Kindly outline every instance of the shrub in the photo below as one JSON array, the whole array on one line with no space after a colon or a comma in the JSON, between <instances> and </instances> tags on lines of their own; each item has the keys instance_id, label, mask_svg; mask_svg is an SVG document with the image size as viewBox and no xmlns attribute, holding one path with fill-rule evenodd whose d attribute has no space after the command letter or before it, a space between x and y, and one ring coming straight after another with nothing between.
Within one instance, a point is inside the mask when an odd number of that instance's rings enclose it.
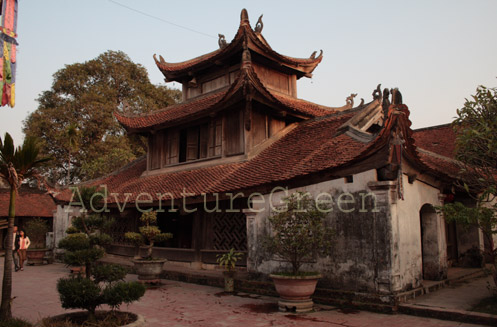
<instances>
[{"instance_id":1,"label":"shrub","mask_svg":"<svg viewBox=\"0 0 497 327\"><path fill-rule=\"evenodd\" d=\"M49 230L49 228L46 221L40 218L35 218L28 221L25 225L25 230L27 235L32 243L32 248L39 249L44 249L46 246L46 234Z\"/></svg>"},{"instance_id":2,"label":"shrub","mask_svg":"<svg viewBox=\"0 0 497 327\"><path fill-rule=\"evenodd\" d=\"M106 304L114 309L119 307L122 303L130 303L137 300L144 295L145 287L137 282L123 282L128 269L115 265L97 265L97 261L104 256L105 252L102 246L110 243L111 239L109 235L100 232L102 226L106 224L106 220L99 216L93 215L88 216L83 215L73 221L73 227L79 232L70 234L59 242L59 247L65 249L64 262L70 265L80 266L84 265L86 269L86 276L79 275L72 277L58 279L57 288L63 308L70 309L82 308L88 311L88 320L94 322L96 318L95 311L97 307ZM91 196L91 192L85 192L86 195Z\"/></svg>"},{"instance_id":3,"label":"shrub","mask_svg":"<svg viewBox=\"0 0 497 327\"><path fill-rule=\"evenodd\" d=\"M304 261L312 259L316 255L325 255L329 254L332 246L333 230L325 224L326 211L322 204L318 207L315 201L311 198L309 193L297 192L284 199L287 205L286 209L275 213L269 218L269 222L272 229L272 234L265 237L264 244L269 253L276 254L284 260L290 263L292 267L292 275L299 275L299 271Z\"/></svg>"}]
</instances>

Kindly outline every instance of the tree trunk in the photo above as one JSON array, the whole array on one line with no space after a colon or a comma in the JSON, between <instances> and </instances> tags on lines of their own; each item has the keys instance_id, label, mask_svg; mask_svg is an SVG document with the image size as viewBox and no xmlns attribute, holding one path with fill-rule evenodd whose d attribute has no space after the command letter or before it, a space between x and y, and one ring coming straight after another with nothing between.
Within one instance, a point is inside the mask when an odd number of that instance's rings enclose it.
<instances>
[{"instance_id":1,"label":"tree trunk","mask_svg":"<svg viewBox=\"0 0 497 327\"><path fill-rule=\"evenodd\" d=\"M152 252L154 244L153 240L152 242L151 240L148 248L147 251L147 258L151 259L152 257Z\"/></svg>"},{"instance_id":2,"label":"tree trunk","mask_svg":"<svg viewBox=\"0 0 497 327\"><path fill-rule=\"evenodd\" d=\"M4 272L2 286L2 300L0 308L0 320L4 321L12 317L11 305L12 301L12 269L13 259L12 255L13 231L15 215L15 209L16 191L15 186L11 185L10 193L9 210L8 226L7 235L7 244L5 253L4 268Z\"/></svg>"}]
</instances>

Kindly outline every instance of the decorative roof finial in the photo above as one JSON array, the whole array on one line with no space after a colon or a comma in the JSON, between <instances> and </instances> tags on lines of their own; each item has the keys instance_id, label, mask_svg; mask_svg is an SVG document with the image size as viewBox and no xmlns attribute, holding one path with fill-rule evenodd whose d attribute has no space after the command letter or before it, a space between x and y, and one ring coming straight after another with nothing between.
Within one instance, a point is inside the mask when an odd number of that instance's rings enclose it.
<instances>
[{"instance_id":1,"label":"decorative roof finial","mask_svg":"<svg viewBox=\"0 0 497 327\"><path fill-rule=\"evenodd\" d=\"M247 10L244 8L243 10L242 8L240 19L240 23L241 25L245 24L249 24L249 19Z\"/></svg>"},{"instance_id":2,"label":"decorative roof finial","mask_svg":"<svg viewBox=\"0 0 497 327\"><path fill-rule=\"evenodd\" d=\"M372 95L374 100L379 99L382 97L381 86L381 84L378 84L377 88L373 91Z\"/></svg>"},{"instance_id":3,"label":"decorative roof finial","mask_svg":"<svg viewBox=\"0 0 497 327\"><path fill-rule=\"evenodd\" d=\"M346 98L346 102L349 107L352 108L354 104L354 99L357 95L357 92L356 94L352 93L351 94L350 96Z\"/></svg>"},{"instance_id":4,"label":"decorative roof finial","mask_svg":"<svg viewBox=\"0 0 497 327\"><path fill-rule=\"evenodd\" d=\"M316 58L317 51L315 51L311 54L310 59L316 59ZM322 56L323 52L323 50L320 50L320 53L318 57L317 58L320 58Z\"/></svg>"},{"instance_id":5,"label":"decorative roof finial","mask_svg":"<svg viewBox=\"0 0 497 327\"><path fill-rule=\"evenodd\" d=\"M227 42L224 35L222 34L218 34L219 38L218 40L218 44L221 49L226 47L227 46Z\"/></svg>"},{"instance_id":6,"label":"decorative roof finial","mask_svg":"<svg viewBox=\"0 0 497 327\"><path fill-rule=\"evenodd\" d=\"M258 20L255 27L254 32L260 34L262 32L264 25L262 21L263 14L262 16L262 13Z\"/></svg>"},{"instance_id":7,"label":"decorative roof finial","mask_svg":"<svg viewBox=\"0 0 497 327\"><path fill-rule=\"evenodd\" d=\"M392 97L392 104L397 105L402 104L402 97L401 93L398 88L395 88L390 90Z\"/></svg>"}]
</instances>

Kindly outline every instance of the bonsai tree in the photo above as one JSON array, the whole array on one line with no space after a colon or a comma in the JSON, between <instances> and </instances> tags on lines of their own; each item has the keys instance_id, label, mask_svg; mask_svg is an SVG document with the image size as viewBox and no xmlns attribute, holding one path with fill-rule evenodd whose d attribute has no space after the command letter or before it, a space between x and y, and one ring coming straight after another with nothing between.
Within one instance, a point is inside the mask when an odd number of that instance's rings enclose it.
<instances>
[{"instance_id":1,"label":"bonsai tree","mask_svg":"<svg viewBox=\"0 0 497 327\"><path fill-rule=\"evenodd\" d=\"M317 206L315 202L308 193L298 192L284 199L286 203L286 209L274 213L269 218L272 234L267 236L265 240L265 246L269 253L277 255L284 260L290 263L292 268L291 274L296 276L305 275L300 269L304 261L312 260L316 255L325 255L329 254L332 244L333 230L325 224L326 211L323 205Z\"/></svg>"},{"instance_id":2,"label":"bonsai tree","mask_svg":"<svg viewBox=\"0 0 497 327\"><path fill-rule=\"evenodd\" d=\"M79 217L73 219L71 228L68 228L68 235L59 242L59 247L65 249L64 262L74 266L85 266L87 272L83 277L82 273L72 277L58 279L57 288L63 308L69 309L80 308L88 311L88 321L96 321L95 309L105 303L113 309L117 309L122 303L130 303L137 300L144 295L145 287L137 282L123 282L128 269L112 264L98 265L98 260L104 256L105 252L103 247L111 242L111 237L100 230L110 222L100 215L85 213ZM96 188L85 188L81 190L83 203L90 198L97 192Z\"/></svg>"},{"instance_id":3,"label":"bonsai tree","mask_svg":"<svg viewBox=\"0 0 497 327\"><path fill-rule=\"evenodd\" d=\"M46 249L46 234L49 230L48 226L45 220L39 218L35 218L28 221L25 226L26 233L30 239L32 244L32 248L37 249Z\"/></svg>"},{"instance_id":4,"label":"bonsai tree","mask_svg":"<svg viewBox=\"0 0 497 327\"><path fill-rule=\"evenodd\" d=\"M142 259L152 260L152 250L156 242L162 242L172 238L172 233L162 233L157 224L157 214L154 210L149 212L145 212L141 215L140 220L143 226L139 227L139 233L129 232L125 234L125 238L129 241L138 246L144 244L146 247L146 256Z\"/></svg>"},{"instance_id":5,"label":"bonsai tree","mask_svg":"<svg viewBox=\"0 0 497 327\"><path fill-rule=\"evenodd\" d=\"M80 308L88 311L88 322L96 322L95 310L100 306L106 304L110 306L113 310L118 309L122 303L131 303L136 301L144 295L145 291L145 286L137 282L125 282L123 281L127 273L127 269L118 265L108 264L96 266L93 268L90 279L79 274L74 277L62 278L57 281L57 288L63 308L68 309L73 309Z\"/></svg>"}]
</instances>

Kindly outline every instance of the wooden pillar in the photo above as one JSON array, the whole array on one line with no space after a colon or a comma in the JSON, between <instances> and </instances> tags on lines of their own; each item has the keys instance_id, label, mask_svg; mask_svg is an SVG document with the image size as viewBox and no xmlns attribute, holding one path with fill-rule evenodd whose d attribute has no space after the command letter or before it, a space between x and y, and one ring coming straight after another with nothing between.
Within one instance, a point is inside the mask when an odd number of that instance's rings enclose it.
<instances>
[{"instance_id":1,"label":"wooden pillar","mask_svg":"<svg viewBox=\"0 0 497 327\"><path fill-rule=\"evenodd\" d=\"M197 210L194 214L193 220L192 233L192 247L194 250L194 262L192 262L192 268L200 269L202 264L201 251L203 247L202 223L203 213L201 210Z\"/></svg>"}]
</instances>

